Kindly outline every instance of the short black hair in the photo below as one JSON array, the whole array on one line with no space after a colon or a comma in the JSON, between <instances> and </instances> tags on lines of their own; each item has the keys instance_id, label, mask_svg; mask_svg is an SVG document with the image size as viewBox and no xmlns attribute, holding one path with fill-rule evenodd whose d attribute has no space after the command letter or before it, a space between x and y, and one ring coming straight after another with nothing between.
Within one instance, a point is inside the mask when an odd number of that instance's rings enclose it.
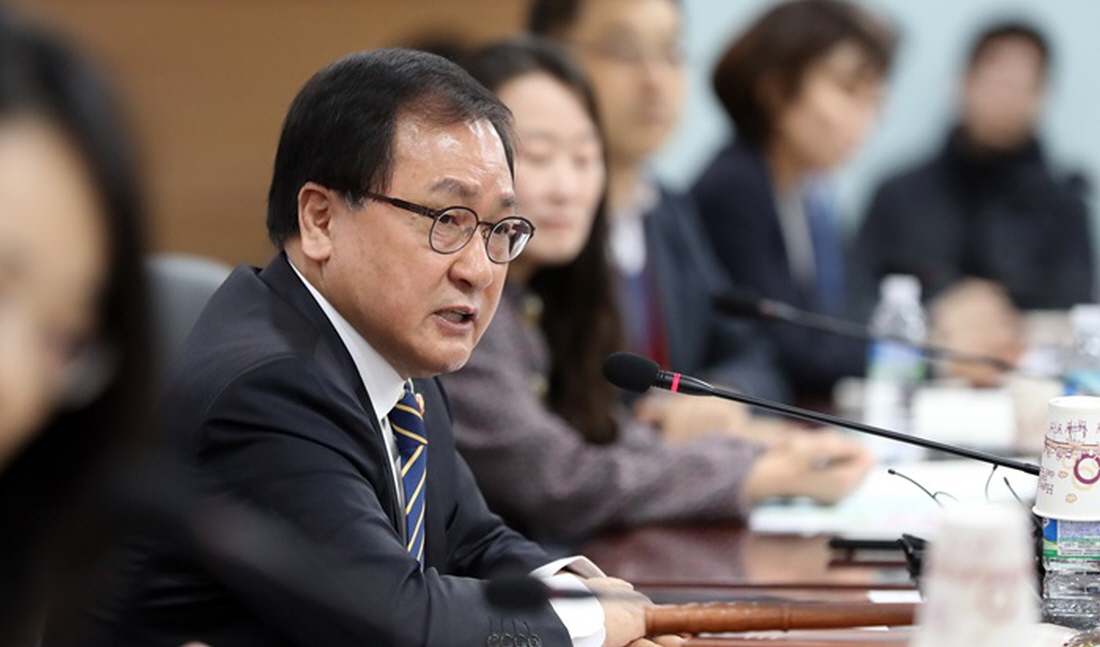
<instances>
[{"instance_id":1,"label":"short black hair","mask_svg":"<svg viewBox=\"0 0 1100 647\"><path fill-rule=\"evenodd\" d=\"M999 40L1012 38L1025 40L1031 43L1039 53L1044 71L1048 70L1050 65L1051 51L1050 43L1045 34L1032 24L1022 20L1006 20L989 25L974 38L967 61L967 69L971 70L992 44Z\"/></svg>"},{"instance_id":2,"label":"short black hair","mask_svg":"<svg viewBox=\"0 0 1100 647\"><path fill-rule=\"evenodd\" d=\"M527 27L529 32L536 35L559 39L575 24L582 5L585 0L532 0L528 9ZM679 8L682 0L668 0Z\"/></svg>"},{"instance_id":3,"label":"short black hair","mask_svg":"<svg viewBox=\"0 0 1100 647\"><path fill-rule=\"evenodd\" d=\"M892 30L861 6L845 0L791 0L771 7L733 41L719 61L712 75L713 87L719 101L736 127L738 136L759 144L766 143L774 133L775 106L769 106L761 90L765 83L774 83L782 101L792 100L801 88L806 71L836 46L845 42L853 42L865 53L868 63L875 72L885 76L892 62L895 40Z\"/></svg>"},{"instance_id":4,"label":"short black hair","mask_svg":"<svg viewBox=\"0 0 1100 647\"><path fill-rule=\"evenodd\" d=\"M510 170L514 167L510 112L498 99L454 63L431 53L397 48L388 48L351 54L322 69L305 84L292 103L282 128L268 200L268 234L278 248L298 233L297 196L303 184L312 181L341 193L349 202L359 203L367 191L384 191L391 177L396 123L401 114L416 113L433 122L447 124L488 119L502 140Z\"/></svg>"}]
</instances>

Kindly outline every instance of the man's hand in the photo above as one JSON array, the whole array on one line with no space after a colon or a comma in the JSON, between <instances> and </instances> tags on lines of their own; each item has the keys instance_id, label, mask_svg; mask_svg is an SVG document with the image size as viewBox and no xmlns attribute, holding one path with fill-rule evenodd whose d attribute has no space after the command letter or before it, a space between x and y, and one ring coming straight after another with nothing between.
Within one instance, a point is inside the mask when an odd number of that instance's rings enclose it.
<instances>
[{"instance_id":1,"label":"man's hand","mask_svg":"<svg viewBox=\"0 0 1100 647\"><path fill-rule=\"evenodd\" d=\"M604 647L676 647L682 644L682 639L675 636L663 636L646 639L645 608L651 606L652 602L645 596L635 591L630 583L616 578L590 578L583 581L597 597L604 610L606 634Z\"/></svg>"},{"instance_id":2,"label":"man's hand","mask_svg":"<svg viewBox=\"0 0 1100 647\"><path fill-rule=\"evenodd\" d=\"M873 455L856 441L831 431L803 431L790 434L785 442L773 446L754 463L743 484L742 493L751 504L773 497L807 496L821 503L829 504L838 502L858 485L874 463Z\"/></svg>"},{"instance_id":3,"label":"man's hand","mask_svg":"<svg viewBox=\"0 0 1100 647\"><path fill-rule=\"evenodd\" d=\"M684 638L677 636L658 636L650 639L646 638L639 639L631 643L628 647L679 647L684 644Z\"/></svg>"},{"instance_id":4,"label":"man's hand","mask_svg":"<svg viewBox=\"0 0 1100 647\"><path fill-rule=\"evenodd\" d=\"M929 342L959 351L995 357L1013 366L1019 360L1025 348L1022 317L1009 298L1004 288L996 283L978 279L964 279L940 294L930 306L931 327ZM1006 371L986 363L949 361L937 365L944 375L966 379L972 386L983 387L1001 384Z\"/></svg>"}]
</instances>

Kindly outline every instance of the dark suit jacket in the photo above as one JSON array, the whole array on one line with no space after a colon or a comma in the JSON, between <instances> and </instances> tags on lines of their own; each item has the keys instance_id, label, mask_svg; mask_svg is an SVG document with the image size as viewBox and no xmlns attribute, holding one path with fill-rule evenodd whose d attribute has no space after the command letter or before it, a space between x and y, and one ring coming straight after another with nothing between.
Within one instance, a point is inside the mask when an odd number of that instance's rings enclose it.
<instances>
[{"instance_id":1,"label":"dark suit jacket","mask_svg":"<svg viewBox=\"0 0 1100 647\"><path fill-rule=\"evenodd\" d=\"M988 279L1003 284L1018 307L1025 309L1065 309L1077 303L1090 302L1096 298L1091 228L1087 207L1074 183L1055 178L1036 140L1013 154L979 156L973 153L956 130L937 155L884 181L875 193L857 239L857 257L867 283L876 283L886 273L906 273L918 276L928 297L966 276Z\"/></svg>"},{"instance_id":2,"label":"dark suit jacket","mask_svg":"<svg viewBox=\"0 0 1100 647\"><path fill-rule=\"evenodd\" d=\"M729 279L717 262L700 228L699 217L691 198L661 189L658 203L646 216L644 221L648 261L652 263L657 282L671 368L686 373L701 374L714 381L760 397L787 400L788 394L773 348L755 324L723 314L714 307L714 297L731 289Z\"/></svg>"},{"instance_id":3,"label":"dark suit jacket","mask_svg":"<svg viewBox=\"0 0 1100 647\"><path fill-rule=\"evenodd\" d=\"M775 197L771 178L759 149L742 142L733 142L718 153L693 186L692 193L698 204L704 227L721 263L735 285L748 289L762 297L788 303L805 310L814 310L811 294L799 287L791 273L786 246L775 204ZM769 322L764 328L779 354L785 374L797 394L811 397L826 395L838 377L863 374L866 352L864 343L779 322Z\"/></svg>"},{"instance_id":4,"label":"dark suit jacket","mask_svg":"<svg viewBox=\"0 0 1100 647\"><path fill-rule=\"evenodd\" d=\"M139 597L118 628L121 644L177 646L190 639L215 645L482 645L503 633L537 634L544 645L570 645L566 630L549 606L513 617L491 607L483 597L483 578L502 569L531 569L550 560L541 549L509 529L488 510L465 463L455 453L448 404L435 379L416 384L426 401L425 424L429 441L424 572L403 547L403 513L396 504L390 463L370 401L345 346L282 254L265 269L238 267L213 297L188 340L167 393L165 411L167 440L193 463L216 497L245 502L315 544L336 572L316 571L320 581L334 581L335 602L351 602L351 613L298 591L271 590L289 578L247 572L221 554L212 569L208 558L181 558L155 548L146 551ZM288 563L289 573L303 571L300 564ZM306 590L321 588L305 581Z\"/></svg>"}]
</instances>

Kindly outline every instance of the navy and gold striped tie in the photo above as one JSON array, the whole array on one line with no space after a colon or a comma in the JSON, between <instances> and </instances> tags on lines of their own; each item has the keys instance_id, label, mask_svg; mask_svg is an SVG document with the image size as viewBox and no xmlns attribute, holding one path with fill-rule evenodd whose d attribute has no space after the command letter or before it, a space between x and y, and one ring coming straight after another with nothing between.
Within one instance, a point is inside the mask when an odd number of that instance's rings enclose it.
<instances>
[{"instance_id":1,"label":"navy and gold striped tie","mask_svg":"<svg viewBox=\"0 0 1100 647\"><path fill-rule=\"evenodd\" d=\"M423 407L419 397L407 383L402 398L390 412L388 416L394 435L401 460L401 475L406 504L405 509L407 550L423 565L424 533L425 488L427 461L427 441L423 420Z\"/></svg>"}]
</instances>

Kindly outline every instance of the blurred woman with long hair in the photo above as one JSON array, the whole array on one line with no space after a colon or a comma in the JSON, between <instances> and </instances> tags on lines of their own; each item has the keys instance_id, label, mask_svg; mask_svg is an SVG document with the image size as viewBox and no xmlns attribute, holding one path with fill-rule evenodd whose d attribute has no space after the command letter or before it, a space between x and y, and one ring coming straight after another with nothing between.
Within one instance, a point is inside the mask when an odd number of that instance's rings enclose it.
<instances>
[{"instance_id":1,"label":"blurred woman with long hair","mask_svg":"<svg viewBox=\"0 0 1100 647\"><path fill-rule=\"evenodd\" d=\"M100 74L54 36L0 11L0 529L0 644L34 644L46 601L75 593L102 563L96 550L105 531L97 514L115 468L140 446L150 374L140 207L133 158L111 93Z\"/></svg>"},{"instance_id":2,"label":"blurred woman with long hair","mask_svg":"<svg viewBox=\"0 0 1100 647\"><path fill-rule=\"evenodd\" d=\"M536 39L523 38L493 45L475 54L466 64L473 75L502 99L514 114L517 134L516 191L521 212L538 228L524 254L511 263L499 310L465 368L442 378L452 401L456 440L491 506L514 526L543 539L568 542L608 528L646 523L742 519L751 504L766 497L803 494L834 501L856 485L871 460L856 446L830 433L791 433L768 450L729 433L701 434L674 443L631 413L600 374L607 354L623 347L615 275L608 258L604 148L592 91L579 67L560 48ZM845 456L842 469L811 470L812 459L824 455Z\"/></svg>"}]
</instances>

